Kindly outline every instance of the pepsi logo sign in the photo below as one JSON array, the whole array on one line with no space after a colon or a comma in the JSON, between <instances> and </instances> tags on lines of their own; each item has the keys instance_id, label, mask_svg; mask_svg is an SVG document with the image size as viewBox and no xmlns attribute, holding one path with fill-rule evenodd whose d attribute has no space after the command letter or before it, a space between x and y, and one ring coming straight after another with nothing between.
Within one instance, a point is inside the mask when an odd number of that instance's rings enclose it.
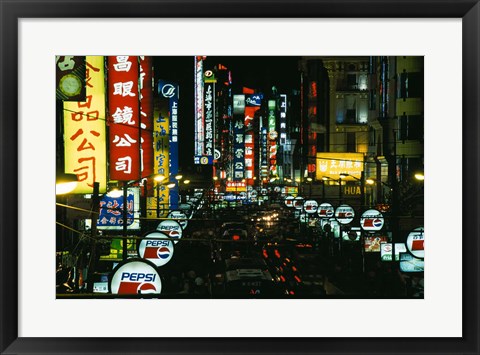
<instances>
[{"instance_id":1,"label":"pepsi logo sign","mask_svg":"<svg viewBox=\"0 0 480 355\"><path fill-rule=\"evenodd\" d=\"M180 224L180 223L175 220L171 219L161 221L157 227L157 231L159 231L165 234L169 237L172 238L179 239L182 237L183 229ZM174 242L175 244L179 241L175 240Z\"/></svg>"},{"instance_id":2,"label":"pepsi logo sign","mask_svg":"<svg viewBox=\"0 0 480 355\"><path fill-rule=\"evenodd\" d=\"M341 224L348 224L352 222L354 218L355 214L355 213L352 207L348 205L345 204L340 206L335 210L335 217L337 221Z\"/></svg>"},{"instance_id":3,"label":"pepsi logo sign","mask_svg":"<svg viewBox=\"0 0 480 355\"><path fill-rule=\"evenodd\" d=\"M285 199L285 203L286 207L293 207L293 205L294 197L292 196L287 196Z\"/></svg>"},{"instance_id":4,"label":"pepsi logo sign","mask_svg":"<svg viewBox=\"0 0 480 355\"><path fill-rule=\"evenodd\" d=\"M335 212L334 208L331 204L327 203L324 203L320 204L317 210L319 218L329 218L333 217Z\"/></svg>"},{"instance_id":5,"label":"pepsi logo sign","mask_svg":"<svg viewBox=\"0 0 480 355\"><path fill-rule=\"evenodd\" d=\"M162 287L161 279L154 265L150 262L138 259L128 259L128 260L120 264L114 269L110 278L109 287L109 292L113 294L131 295L144 294L160 294Z\"/></svg>"},{"instance_id":6,"label":"pepsi logo sign","mask_svg":"<svg viewBox=\"0 0 480 355\"><path fill-rule=\"evenodd\" d=\"M318 202L314 200L306 200L303 205L303 208L305 212L309 214L313 214L317 212L318 206Z\"/></svg>"},{"instance_id":7,"label":"pepsi logo sign","mask_svg":"<svg viewBox=\"0 0 480 355\"><path fill-rule=\"evenodd\" d=\"M360 220L360 224L361 228L365 231L371 232L378 231L382 229L384 224L384 218L382 214L377 210L373 209L372 209L365 211L362 215Z\"/></svg>"},{"instance_id":8,"label":"pepsi logo sign","mask_svg":"<svg viewBox=\"0 0 480 355\"><path fill-rule=\"evenodd\" d=\"M178 211L174 210L176 211L172 211L166 216L169 218L176 220L181 226L183 230L187 227L188 223L188 219L185 213Z\"/></svg>"},{"instance_id":9,"label":"pepsi logo sign","mask_svg":"<svg viewBox=\"0 0 480 355\"><path fill-rule=\"evenodd\" d=\"M141 258L152 262L155 266L159 267L164 265L168 263L171 259L174 251L174 247L172 241L161 238L169 237L168 235L161 232L154 232L146 235L138 244L138 253Z\"/></svg>"},{"instance_id":10,"label":"pepsi logo sign","mask_svg":"<svg viewBox=\"0 0 480 355\"><path fill-rule=\"evenodd\" d=\"M303 201L304 201L303 197L296 197L295 199L294 197L293 206L296 210L297 209L301 210L303 206Z\"/></svg>"},{"instance_id":11,"label":"pepsi logo sign","mask_svg":"<svg viewBox=\"0 0 480 355\"><path fill-rule=\"evenodd\" d=\"M415 257L420 259L424 259L424 231L423 227L415 228L412 232L411 231L407 237L406 244L407 250Z\"/></svg>"}]
</instances>

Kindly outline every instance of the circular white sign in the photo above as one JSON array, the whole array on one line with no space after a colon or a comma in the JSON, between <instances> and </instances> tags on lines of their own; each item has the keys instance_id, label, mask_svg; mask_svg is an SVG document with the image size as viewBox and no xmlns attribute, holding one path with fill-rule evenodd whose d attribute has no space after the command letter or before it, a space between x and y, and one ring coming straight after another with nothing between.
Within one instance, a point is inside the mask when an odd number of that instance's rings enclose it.
<instances>
[{"instance_id":1,"label":"circular white sign","mask_svg":"<svg viewBox=\"0 0 480 355\"><path fill-rule=\"evenodd\" d=\"M293 207L294 197L295 196L287 196L285 199L285 203L286 207Z\"/></svg>"},{"instance_id":2,"label":"circular white sign","mask_svg":"<svg viewBox=\"0 0 480 355\"><path fill-rule=\"evenodd\" d=\"M309 214L313 214L317 212L318 206L318 202L314 200L306 200L303 204L303 209L305 212Z\"/></svg>"},{"instance_id":3,"label":"circular white sign","mask_svg":"<svg viewBox=\"0 0 480 355\"><path fill-rule=\"evenodd\" d=\"M170 211L168 215L167 214L167 218L175 219L181 226L183 230L187 227L188 223L187 217L186 214L180 211L175 211Z\"/></svg>"},{"instance_id":4,"label":"circular white sign","mask_svg":"<svg viewBox=\"0 0 480 355\"><path fill-rule=\"evenodd\" d=\"M180 223L175 220L169 219L161 221L157 227L157 231L159 231L165 234L169 237L171 238L180 239L182 236L183 230L180 224ZM174 243L176 244L179 240L175 240Z\"/></svg>"},{"instance_id":5,"label":"circular white sign","mask_svg":"<svg viewBox=\"0 0 480 355\"><path fill-rule=\"evenodd\" d=\"M148 261L132 258L117 265L113 271L109 284L109 291L113 294L131 295L144 294L160 294L162 287L161 279L155 267L155 265Z\"/></svg>"},{"instance_id":6,"label":"circular white sign","mask_svg":"<svg viewBox=\"0 0 480 355\"><path fill-rule=\"evenodd\" d=\"M317 209L318 215L321 218L329 218L333 217L335 213L335 209L334 208L331 204L327 203L321 203Z\"/></svg>"},{"instance_id":7,"label":"circular white sign","mask_svg":"<svg viewBox=\"0 0 480 355\"><path fill-rule=\"evenodd\" d=\"M166 98L170 98L174 96L175 95L176 87L171 84L166 84L162 87L161 91L162 95Z\"/></svg>"},{"instance_id":8,"label":"circular white sign","mask_svg":"<svg viewBox=\"0 0 480 355\"><path fill-rule=\"evenodd\" d=\"M174 245L171 240L161 239L169 236L165 234L160 232L151 232L144 236L144 237L138 244L138 253L141 258L150 261L158 267L167 264L171 259L173 255L174 251Z\"/></svg>"},{"instance_id":9,"label":"circular white sign","mask_svg":"<svg viewBox=\"0 0 480 355\"><path fill-rule=\"evenodd\" d=\"M372 209L365 211L362 215L360 221L360 225L363 230L371 232L376 231L378 231L382 229L384 224L384 218L382 214L377 210L373 209Z\"/></svg>"},{"instance_id":10,"label":"circular white sign","mask_svg":"<svg viewBox=\"0 0 480 355\"><path fill-rule=\"evenodd\" d=\"M415 229L411 232L409 234L406 241L406 246L408 250L413 256L417 258L424 259L424 227L420 227Z\"/></svg>"},{"instance_id":11,"label":"circular white sign","mask_svg":"<svg viewBox=\"0 0 480 355\"><path fill-rule=\"evenodd\" d=\"M302 197L295 197L293 201L293 208L301 210L303 208L303 204L304 198Z\"/></svg>"},{"instance_id":12,"label":"circular white sign","mask_svg":"<svg viewBox=\"0 0 480 355\"><path fill-rule=\"evenodd\" d=\"M268 134L268 136L270 140L274 140L278 137L278 133L275 131L270 131Z\"/></svg>"},{"instance_id":13,"label":"circular white sign","mask_svg":"<svg viewBox=\"0 0 480 355\"><path fill-rule=\"evenodd\" d=\"M345 204L338 206L335 212L335 217L337 221L341 224L348 224L353 221L355 214L354 209L350 206Z\"/></svg>"},{"instance_id":14,"label":"circular white sign","mask_svg":"<svg viewBox=\"0 0 480 355\"><path fill-rule=\"evenodd\" d=\"M252 198L256 198L258 196L258 192L257 191L253 189L252 191L251 189L250 196Z\"/></svg>"}]
</instances>

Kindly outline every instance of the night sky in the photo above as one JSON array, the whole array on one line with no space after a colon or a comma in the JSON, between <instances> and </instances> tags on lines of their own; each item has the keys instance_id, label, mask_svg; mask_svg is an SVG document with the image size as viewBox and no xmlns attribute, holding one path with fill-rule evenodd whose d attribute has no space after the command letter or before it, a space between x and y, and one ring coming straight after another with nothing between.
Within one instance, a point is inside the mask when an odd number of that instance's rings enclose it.
<instances>
[{"instance_id":1,"label":"night sky","mask_svg":"<svg viewBox=\"0 0 480 355\"><path fill-rule=\"evenodd\" d=\"M297 68L300 57L288 56L227 56L217 57L212 56L206 58L204 69L211 69L218 64L222 64L232 71L234 93L240 93L243 86L255 89L267 95L271 93L271 87L275 86L279 92L289 92L293 89L299 89L300 83L300 76ZM194 56L163 56L154 58L155 82L161 79L178 83L180 87L179 116L180 127L179 138L179 159L180 167L183 171L187 171L189 167L193 165L194 133L194 125L193 121L194 111L194 89L193 85L194 61Z\"/></svg>"}]
</instances>

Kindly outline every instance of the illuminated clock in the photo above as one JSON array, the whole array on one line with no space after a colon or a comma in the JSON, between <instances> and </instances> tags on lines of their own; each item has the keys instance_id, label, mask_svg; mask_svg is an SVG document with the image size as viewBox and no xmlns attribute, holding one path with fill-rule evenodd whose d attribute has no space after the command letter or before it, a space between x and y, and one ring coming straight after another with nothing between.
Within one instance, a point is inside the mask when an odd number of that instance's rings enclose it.
<instances>
[{"instance_id":1,"label":"illuminated clock","mask_svg":"<svg viewBox=\"0 0 480 355\"><path fill-rule=\"evenodd\" d=\"M81 92L82 88L82 83L81 79L77 76L72 74L67 74L61 78L59 84L59 88L64 95L71 97L78 95Z\"/></svg>"}]
</instances>

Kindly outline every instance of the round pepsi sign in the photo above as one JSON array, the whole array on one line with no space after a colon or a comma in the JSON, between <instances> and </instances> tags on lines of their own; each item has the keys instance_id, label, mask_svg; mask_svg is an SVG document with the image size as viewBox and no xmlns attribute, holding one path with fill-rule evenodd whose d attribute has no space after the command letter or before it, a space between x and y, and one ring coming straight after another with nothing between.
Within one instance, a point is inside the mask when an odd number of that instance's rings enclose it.
<instances>
[{"instance_id":1,"label":"round pepsi sign","mask_svg":"<svg viewBox=\"0 0 480 355\"><path fill-rule=\"evenodd\" d=\"M183 230L184 229L187 227L188 223L188 219L185 213L181 212L183 211L173 210L175 211L170 211L167 216L169 218L178 220L178 222L181 226Z\"/></svg>"},{"instance_id":2,"label":"round pepsi sign","mask_svg":"<svg viewBox=\"0 0 480 355\"><path fill-rule=\"evenodd\" d=\"M173 255L174 249L174 244L171 240L162 239L169 236L161 232L151 232L144 236L144 237L138 244L137 250L140 257L151 262L158 267L162 266L168 263L171 259Z\"/></svg>"},{"instance_id":3,"label":"round pepsi sign","mask_svg":"<svg viewBox=\"0 0 480 355\"><path fill-rule=\"evenodd\" d=\"M182 236L183 230L180 224L180 223L175 220L171 219L161 221L157 227L157 231L159 231L165 234L169 237L171 238L180 239ZM176 244L179 240L175 240L174 243Z\"/></svg>"},{"instance_id":4,"label":"round pepsi sign","mask_svg":"<svg viewBox=\"0 0 480 355\"><path fill-rule=\"evenodd\" d=\"M294 196L293 196L290 195L285 198L285 203L286 207L293 207Z\"/></svg>"},{"instance_id":5,"label":"round pepsi sign","mask_svg":"<svg viewBox=\"0 0 480 355\"><path fill-rule=\"evenodd\" d=\"M366 211L362 214L362 215L360 219L360 224L361 228L365 231L372 232L378 231L382 229L384 224L384 217L379 211L375 209L371 209Z\"/></svg>"},{"instance_id":6,"label":"round pepsi sign","mask_svg":"<svg viewBox=\"0 0 480 355\"><path fill-rule=\"evenodd\" d=\"M330 218L334 216L335 210L333 206L331 204L327 203L321 203L318 208L317 211L318 216L321 218Z\"/></svg>"},{"instance_id":7,"label":"round pepsi sign","mask_svg":"<svg viewBox=\"0 0 480 355\"><path fill-rule=\"evenodd\" d=\"M160 276L154 264L148 261L136 258L131 258L117 265L112 272L109 281L109 292L113 294L125 295L152 294L161 294L162 284Z\"/></svg>"},{"instance_id":8,"label":"round pepsi sign","mask_svg":"<svg viewBox=\"0 0 480 355\"><path fill-rule=\"evenodd\" d=\"M410 232L408 236L405 244L407 249L413 256L417 258L424 259L424 231L423 227L419 227Z\"/></svg>"},{"instance_id":9,"label":"round pepsi sign","mask_svg":"<svg viewBox=\"0 0 480 355\"><path fill-rule=\"evenodd\" d=\"M309 214L313 214L317 212L318 206L318 202L314 200L306 200L303 204L303 209L305 212Z\"/></svg>"},{"instance_id":10,"label":"round pepsi sign","mask_svg":"<svg viewBox=\"0 0 480 355\"><path fill-rule=\"evenodd\" d=\"M301 210L303 208L303 204L304 198L299 196L299 197L294 198L293 203L293 207L296 209Z\"/></svg>"},{"instance_id":11,"label":"round pepsi sign","mask_svg":"<svg viewBox=\"0 0 480 355\"><path fill-rule=\"evenodd\" d=\"M350 206L345 204L338 206L335 212L335 217L337 221L341 224L348 224L352 222L354 218L355 214L354 209Z\"/></svg>"}]
</instances>

